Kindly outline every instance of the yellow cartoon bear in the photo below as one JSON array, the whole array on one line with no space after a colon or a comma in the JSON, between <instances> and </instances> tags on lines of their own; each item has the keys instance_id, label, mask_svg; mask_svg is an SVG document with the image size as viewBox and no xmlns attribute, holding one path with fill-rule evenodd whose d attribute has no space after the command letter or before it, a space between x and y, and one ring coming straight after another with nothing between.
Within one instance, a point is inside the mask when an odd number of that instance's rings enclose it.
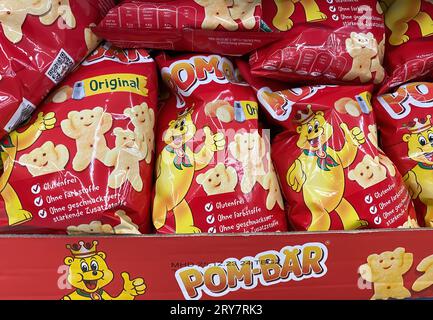
<instances>
[{"instance_id":1,"label":"yellow cartoon bear","mask_svg":"<svg viewBox=\"0 0 433 320\"><path fill-rule=\"evenodd\" d=\"M154 150L154 133L155 117L153 109L149 108L145 102L140 105L135 106L131 108L126 108L123 113L132 120L131 121L134 126L134 131L137 137L140 141L142 153L145 154L145 159L146 163L150 164L152 158L152 154Z\"/></svg>"},{"instance_id":2,"label":"yellow cartoon bear","mask_svg":"<svg viewBox=\"0 0 433 320\"><path fill-rule=\"evenodd\" d=\"M311 213L312 217L308 231L322 231L329 230L331 225L330 213L336 211L342 221L345 230L362 228L367 226L367 222L360 219L352 205L344 198L345 186L345 178L344 169L349 167L356 158L359 146L365 143L364 133L357 127L350 129L345 123L341 123L340 127L344 133L345 143L340 151L333 150L328 144L333 135L333 127L325 120L324 113L320 111L314 113L309 105L307 111L299 111L295 119L298 124L297 131L299 135L297 145L303 152L289 168L286 177L287 184L296 192L303 192L304 201Z\"/></svg>"},{"instance_id":3,"label":"yellow cartoon bear","mask_svg":"<svg viewBox=\"0 0 433 320\"><path fill-rule=\"evenodd\" d=\"M406 34L409 28L409 22L414 21L419 25L422 36L425 37L433 35L433 19L425 12L421 11L422 0L379 0L381 9L384 13L386 26L390 29L392 33L389 38L389 43L392 45L397 46L407 42L411 39ZM431 3L433 2L430 0L425 0Z\"/></svg>"},{"instance_id":4,"label":"yellow cartoon bear","mask_svg":"<svg viewBox=\"0 0 433 320\"><path fill-rule=\"evenodd\" d=\"M359 271L362 278L367 281L374 283L374 294L371 299L375 300L384 299L382 300L393 299L402 299L409 298L411 295L410 291L404 287L403 275L408 272L412 265L413 261L413 253L406 253L404 248L397 248L393 251L387 251L380 254L372 254L367 259L367 263L359 267Z\"/></svg>"},{"instance_id":5,"label":"yellow cartoon bear","mask_svg":"<svg viewBox=\"0 0 433 320\"><path fill-rule=\"evenodd\" d=\"M28 148L34 144L45 130L53 129L56 122L55 114L51 112L44 115L41 111L38 115L34 123L22 132L14 131L0 141L0 153L1 161L3 164L3 172L0 178L0 196L3 200L5 205L5 210L7 214L9 226L16 225L24 223L32 219L32 214L29 212L23 209L21 202L17 194L13 188L9 183L9 180L14 169L17 153Z\"/></svg>"},{"instance_id":6,"label":"yellow cartoon bear","mask_svg":"<svg viewBox=\"0 0 433 320\"><path fill-rule=\"evenodd\" d=\"M286 31L292 29L294 22L290 19L295 11L295 3L301 3L305 11L306 17L306 22L317 22L327 20L327 15L320 11L320 9L315 0L274 0L277 7L277 13L273 20L273 24L278 30L282 31Z\"/></svg>"},{"instance_id":7,"label":"yellow cartoon bear","mask_svg":"<svg viewBox=\"0 0 433 320\"><path fill-rule=\"evenodd\" d=\"M137 296L145 294L146 285L143 278L130 279L129 273L124 272L121 274L124 282L123 289L119 295L115 297L110 296L103 288L111 283L114 277L113 273L108 266L106 262L106 253L97 250L97 240L89 244L81 240L78 244L66 245L71 252L71 256L66 257L64 260L65 265L69 266L68 277L68 281L76 290L62 298L65 300L134 300Z\"/></svg>"},{"instance_id":8,"label":"yellow cartoon bear","mask_svg":"<svg viewBox=\"0 0 433 320\"><path fill-rule=\"evenodd\" d=\"M185 198L193 181L195 172L206 168L212 159L216 151L223 150L226 144L224 136L222 133L213 134L208 126L202 128L205 135L204 144L200 151L194 152L186 145L188 141L194 139L197 129L192 120L192 110L187 109L179 115L177 119L170 122L168 128L165 132L163 139L166 145L159 156L157 161L156 170L156 185L154 202L153 207L153 222L156 229L162 228L165 224L168 212L172 211L174 215L176 224L176 233L198 233L202 231L194 225L193 215L190 208Z\"/></svg>"},{"instance_id":9,"label":"yellow cartoon bear","mask_svg":"<svg viewBox=\"0 0 433 320\"><path fill-rule=\"evenodd\" d=\"M60 144L56 146L50 141L48 141L40 147L33 150L29 153L21 156L18 162L22 165L26 167L33 177L40 176L52 173L63 171L69 159L69 152L65 145Z\"/></svg>"},{"instance_id":10,"label":"yellow cartoon bear","mask_svg":"<svg viewBox=\"0 0 433 320\"><path fill-rule=\"evenodd\" d=\"M104 162L109 166L114 166L114 169L111 173L108 179L108 185L110 188L117 189L121 187L124 183L128 181L136 192L141 192L143 188L143 182L141 177L139 164L145 157L145 153L141 153L140 142L137 138L135 133L129 130L124 130L120 128L115 128L113 132L116 138L115 141L115 148L107 153L106 158Z\"/></svg>"},{"instance_id":11,"label":"yellow cartoon bear","mask_svg":"<svg viewBox=\"0 0 433 320\"><path fill-rule=\"evenodd\" d=\"M433 227L433 127L431 123L431 116L429 115L424 119L414 119L414 122L408 125L410 133L403 135L403 141L408 144L408 157L418 164L404 175L404 180L409 189L412 199L418 198L427 208L425 216L425 223L427 227Z\"/></svg>"}]
</instances>

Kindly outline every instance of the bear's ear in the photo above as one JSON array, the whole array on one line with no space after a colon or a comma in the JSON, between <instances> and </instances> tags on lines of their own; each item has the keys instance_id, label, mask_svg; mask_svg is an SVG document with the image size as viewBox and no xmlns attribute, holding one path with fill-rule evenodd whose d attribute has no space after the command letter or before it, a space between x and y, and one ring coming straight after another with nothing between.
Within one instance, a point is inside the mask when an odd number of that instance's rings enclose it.
<instances>
[{"instance_id":1,"label":"bear's ear","mask_svg":"<svg viewBox=\"0 0 433 320\"><path fill-rule=\"evenodd\" d=\"M351 38L355 38L357 35L357 33L355 32L351 32L350 36Z\"/></svg>"},{"instance_id":2,"label":"bear's ear","mask_svg":"<svg viewBox=\"0 0 433 320\"><path fill-rule=\"evenodd\" d=\"M323 117L324 116L324 112L322 111L318 111L317 110L316 115L322 116Z\"/></svg>"},{"instance_id":3,"label":"bear's ear","mask_svg":"<svg viewBox=\"0 0 433 320\"><path fill-rule=\"evenodd\" d=\"M72 111L68 113L68 119L71 119L79 115L79 112L77 111Z\"/></svg>"},{"instance_id":4,"label":"bear's ear","mask_svg":"<svg viewBox=\"0 0 433 320\"><path fill-rule=\"evenodd\" d=\"M19 159L18 162L18 163L23 166L25 166L30 163L28 162L29 158L29 155L27 154L22 155Z\"/></svg>"},{"instance_id":5,"label":"bear's ear","mask_svg":"<svg viewBox=\"0 0 433 320\"><path fill-rule=\"evenodd\" d=\"M377 261L377 260L380 256L376 254L371 254L373 255L368 256L367 260L368 264L370 264L376 261Z\"/></svg>"},{"instance_id":6,"label":"bear's ear","mask_svg":"<svg viewBox=\"0 0 433 320\"><path fill-rule=\"evenodd\" d=\"M132 109L130 108L126 108L124 111L124 115L127 116L131 116L132 114Z\"/></svg>"},{"instance_id":7,"label":"bear's ear","mask_svg":"<svg viewBox=\"0 0 433 320\"><path fill-rule=\"evenodd\" d=\"M52 141L49 141L45 142L42 146L43 149L54 150L55 148L54 143Z\"/></svg>"},{"instance_id":8,"label":"bear's ear","mask_svg":"<svg viewBox=\"0 0 433 320\"><path fill-rule=\"evenodd\" d=\"M226 169L224 163L221 162L219 163L215 166L215 168L217 171L222 171Z\"/></svg>"},{"instance_id":9,"label":"bear's ear","mask_svg":"<svg viewBox=\"0 0 433 320\"><path fill-rule=\"evenodd\" d=\"M198 184L203 185L205 178L205 174L201 174L197 176L196 181Z\"/></svg>"},{"instance_id":10,"label":"bear's ear","mask_svg":"<svg viewBox=\"0 0 433 320\"><path fill-rule=\"evenodd\" d=\"M408 142L410 140L411 136L410 134L404 134L403 136L403 140L404 142Z\"/></svg>"},{"instance_id":11,"label":"bear's ear","mask_svg":"<svg viewBox=\"0 0 433 320\"><path fill-rule=\"evenodd\" d=\"M296 129L296 130L299 135L302 131L302 126L298 126Z\"/></svg>"},{"instance_id":12,"label":"bear's ear","mask_svg":"<svg viewBox=\"0 0 433 320\"><path fill-rule=\"evenodd\" d=\"M352 181L356 181L356 177L357 178L355 174L354 170L350 170L348 174L348 178Z\"/></svg>"},{"instance_id":13,"label":"bear's ear","mask_svg":"<svg viewBox=\"0 0 433 320\"><path fill-rule=\"evenodd\" d=\"M374 159L373 159L376 164L380 164L380 160L379 156L375 156Z\"/></svg>"},{"instance_id":14,"label":"bear's ear","mask_svg":"<svg viewBox=\"0 0 433 320\"><path fill-rule=\"evenodd\" d=\"M369 154L366 154L363 159L362 162L372 162L374 161L373 157Z\"/></svg>"},{"instance_id":15,"label":"bear's ear","mask_svg":"<svg viewBox=\"0 0 433 320\"><path fill-rule=\"evenodd\" d=\"M370 32L368 32L367 35L368 38L373 39L374 37L372 33Z\"/></svg>"},{"instance_id":16,"label":"bear's ear","mask_svg":"<svg viewBox=\"0 0 433 320\"><path fill-rule=\"evenodd\" d=\"M393 252L394 254L394 255L399 257L403 255L405 253L405 249L401 247L396 248Z\"/></svg>"},{"instance_id":17,"label":"bear's ear","mask_svg":"<svg viewBox=\"0 0 433 320\"><path fill-rule=\"evenodd\" d=\"M104 252L100 251L97 253L98 256L105 260L106 256L106 254Z\"/></svg>"},{"instance_id":18,"label":"bear's ear","mask_svg":"<svg viewBox=\"0 0 433 320\"><path fill-rule=\"evenodd\" d=\"M105 110L101 107L96 107L92 110L98 114L102 114L104 111Z\"/></svg>"},{"instance_id":19,"label":"bear's ear","mask_svg":"<svg viewBox=\"0 0 433 320\"><path fill-rule=\"evenodd\" d=\"M65 265L69 266L73 263L74 259L74 258L68 256L68 258L67 256L64 260Z\"/></svg>"}]
</instances>

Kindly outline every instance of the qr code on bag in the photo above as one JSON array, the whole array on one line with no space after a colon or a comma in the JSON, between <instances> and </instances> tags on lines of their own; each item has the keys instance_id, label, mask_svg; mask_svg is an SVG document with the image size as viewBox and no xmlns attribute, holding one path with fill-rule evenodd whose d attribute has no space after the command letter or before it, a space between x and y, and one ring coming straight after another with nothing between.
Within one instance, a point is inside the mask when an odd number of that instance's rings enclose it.
<instances>
[{"instance_id":1,"label":"qr code on bag","mask_svg":"<svg viewBox=\"0 0 433 320\"><path fill-rule=\"evenodd\" d=\"M46 76L56 84L58 84L65 76L68 72L73 66L74 65L74 61L72 58L65 50L61 49L61 50L55 59L46 73Z\"/></svg>"}]
</instances>

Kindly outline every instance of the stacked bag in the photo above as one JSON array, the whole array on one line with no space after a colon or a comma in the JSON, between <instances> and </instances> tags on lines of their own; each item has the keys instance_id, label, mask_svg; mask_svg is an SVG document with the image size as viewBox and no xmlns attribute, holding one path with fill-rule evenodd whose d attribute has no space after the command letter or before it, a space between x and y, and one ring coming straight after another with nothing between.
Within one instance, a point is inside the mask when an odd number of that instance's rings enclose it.
<instances>
[{"instance_id":1,"label":"stacked bag","mask_svg":"<svg viewBox=\"0 0 433 320\"><path fill-rule=\"evenodd\" d=\"M430 110L433 105L433 84L429 83L433 69L433 3L428 0L360 0L331 3L321 1L261 0L184 0L122 1L116 7L112 1L47 1L34 6L26 3L23 11L12 1L5 5L13 17L2 20L1 84L2 136L0 153L3 167L0 178L0 233L42 233L79 234L202 233L312 231L433 227L433 126ZM42 43L35 30L44 30L56 40ZM37 40L44 55L38 55L28 47ZM102 37L110 41L97 45Z\"/></svg>"}]
</instances>

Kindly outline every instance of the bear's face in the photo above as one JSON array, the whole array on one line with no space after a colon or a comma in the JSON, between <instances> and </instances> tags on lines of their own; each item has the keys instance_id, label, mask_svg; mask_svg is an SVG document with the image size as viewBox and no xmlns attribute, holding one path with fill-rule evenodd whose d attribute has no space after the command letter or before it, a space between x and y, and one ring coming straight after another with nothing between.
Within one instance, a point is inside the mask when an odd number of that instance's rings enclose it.
<instances>
[{"instance_id":1,"label":"bear's face","mask_svg":"<svg viewBox=\"0 0 433 320\"><path fill-rule=\"evenodd\" d=\"M66 257L64 262L69 267L68 282L74 287L89 293L95 292L109 284L113 279L113 273L106 264L105 258L106 256L104 252L99 252L91 256L84 258Z\"/></svg>"},{"instance_id":2,"label":"bear's face","mask_svg":"<svg viewBox=\"0 0 433 320\"><path fill-rule=\"evenodd\" d=\"M191 140L194 136L196 132L196 127L192 120L191 112L187 111L184 113L179 115L177 119L170 122L169 127L166 131L164 135L164 142L168 145L170 145L173 149L177 149L182 147L185 143Z\"/></svg>"},{"instance_id":3,"label":"bear's face","mask_svg":"<svg viewBox=\"0 0 433 320\"><path fill-rule=\"evenodd\" d=\"M353 170L350 170L348 176L350 180L355 181L361 186L365 189L374 185L378 184L386 179L386 168L382 165L380 163L379 157L372 158L370 155L366 155L363 160L363 161L358 164Z\"/></svg>"},{"instance_id":4,"label":"bear's face","mask_svg":"<svg viewBox=\"0 0 433 320\"><path fill-rule=\"evenodd\" d=\"M101 119L103 115L103 110L101 107L97 107L93 109L88 109L80 111L73 111L68 114L68 117L71 121L72 125L76 131L93 129L101 124Z\"/></svg>"},{"instance_id":5,"label":"bear's face","mask_svg":"<svg viewBox=\"0 0 433 320\"><path fill-rule=\"evenodd\" d=\"M366 33L368 34L352 32L351 35L352 44L356 47L354 48L372 48L372 45L374 37L372 33Z\"/></svg>"},{"instance_id":6,"label":"bear's face","mask_svg":"<svg viewBox=\"0 0 433 320\"><path fill-rule=\"evenodd\" d=\"M409 158L413 160L424 164L433 165L433 127L419 133L407 134L403 135L403 141L408 144L408 154Z\"/></svg>"},{"instance_id":7,"label":"bear's face","mask_svg":"<svg viewBox=\"0 0 433 320\"><path fill-rule=\"evenodd\" d=\"M304 149L314 151L321 149L323 145L325 145L332 136L333 134L333 127L325 120L323 112L319 111L315 115L310 121L297 127L297 132L299 133L299 137L297 145L300 149Z\"/></svg>"},{"instance_id":8,"label":"bear's face","mask_svg":"<svg viewBox=\"0 0 433 320\"><path fill-rule=\"evenodd\" d=\"M152 129L154 124L153 118L150 113L151 112L147 104L145 102L140 105L135 106L131 108L127 108L124 113L130 118L135 127L144 126L148 126Z\"/></svg>"},{"instance_id":9,"label":"bear's face","mask_svg":"<svg viewBox=\"0 0 433 320\"><path fill-rule=\"evenodd\" d=\"M381 255L375 254L368 256L368 262L372 271L378 273L399 271L402 266L404 254L405 253L403 248L398 248L393 251L387 251L380 254Z\"/></svg>"},{"instance_id":10,"label":"bear's face","mask_svg":"<svg viewBox=\"0 0 433 320\"><path fill-rule=\"evenodd\" d=\"M253 133L248 133L236 134L232 143L230 143L229 147L232 154L237 160L242 161L247 161L251 163L256 163L261 162L266 152L266 148L264 139L259 135L258 131L254 131Z\"/></svg>"},{"instance_id":11,"label":"bear's face","mask_svg":"<svg viewBox=\"0 0 433 320\"><path fill-rule=\"evenodd\" d=\"M47 142L39 148L32 150L29 154L23 155L20 159L21 164L33 169L42 169L46 168L50 164L55 164L58 162L57 155L54 144L51 142Z\"/></svg>"},{"instance_id":12,"label":"bear's face","mask_svg":"<svg viewBox=\"0 0 433 320\"><path fill-rule=\"evenodd\" d=\"M125 148L136 148L138 147L137 143L136 134L132 131L128 130L124 130L120 128L116 128L113 130L115 137L116 135L115 143L116 147Z\"/></svg>"},{"instance_id":13,"label":"bear's face","mask_svg":"<svg viewBox=\"0 0 433 320\"><path fill-rule=\"evenodd\" d=\"M234 189L233 185L236 185L236 171L230 167L226 168L224 164L220 163L214 168L209 170L205 173L199 175L196 179L197 183L201 184L205 190L207 194L219 194L230 191Z\"/></svg>"}]
</instances>

